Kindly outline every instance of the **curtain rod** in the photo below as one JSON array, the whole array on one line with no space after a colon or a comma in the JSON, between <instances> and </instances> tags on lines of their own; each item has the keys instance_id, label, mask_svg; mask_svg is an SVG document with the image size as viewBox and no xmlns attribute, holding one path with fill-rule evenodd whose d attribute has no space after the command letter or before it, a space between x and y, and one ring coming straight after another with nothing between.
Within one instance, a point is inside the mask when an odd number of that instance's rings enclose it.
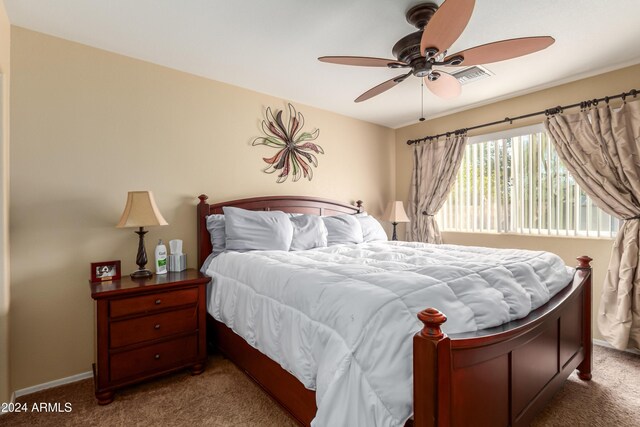
<instances>
[{"instance_id":1,"label":"curtain rod","mask_svg":"<svg viewBox=\"0 0 640 427\"><path fill-rule=\"evenodd\" d=\"M407 141L408 145L416 144L421 142L433 140L443 136L460 135L469 131L508 122L511 123L514 121L532 117L539 115L544 115L548 116L560 113L565 109L579 107L583 109L592 106L596 106L599 102L604 101L608 104L610 100L621 98L624 100L628 96L632 96L635 98L640 92L638 89L633 89L627 92L617 95L609 96L564 106L559 106L540 111L519 116L511 118L507 117L501 120L485 123L467 128L463 128L448 132Z\"/></svg>"}]
</instances>

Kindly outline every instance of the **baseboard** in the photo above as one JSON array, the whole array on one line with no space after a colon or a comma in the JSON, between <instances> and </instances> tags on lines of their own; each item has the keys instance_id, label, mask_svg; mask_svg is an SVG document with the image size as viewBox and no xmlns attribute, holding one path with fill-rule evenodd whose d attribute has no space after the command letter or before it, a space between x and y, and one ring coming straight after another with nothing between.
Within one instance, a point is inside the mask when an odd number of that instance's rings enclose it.
<instances>
[{"instance_id":1,"label":"baseboard","mask_svg":"<svg viewBox=\"0 0 640 427\"><path fill-rule=\"evenodd\" d=\"M629 353L637 355L640 355L640 351L633 349L620 350L612 346L612 345L605 341L596 339L592 339L593 343L600 346L612 349L619 351L623 351Z\"/></svg>"},{"instance_id":2,"label":"baseboard","mask_svg":"<svg viewBox=\"0 0 640 427\"><path fill-rule=\"evenodd\" d=\"M90 378L93 376L93 372L89 371L86 372L63 378L45 383L21 389L14 392L14 397L17 398L26 395L58 386L75 382Z\"/></svg>"}]
</instances>

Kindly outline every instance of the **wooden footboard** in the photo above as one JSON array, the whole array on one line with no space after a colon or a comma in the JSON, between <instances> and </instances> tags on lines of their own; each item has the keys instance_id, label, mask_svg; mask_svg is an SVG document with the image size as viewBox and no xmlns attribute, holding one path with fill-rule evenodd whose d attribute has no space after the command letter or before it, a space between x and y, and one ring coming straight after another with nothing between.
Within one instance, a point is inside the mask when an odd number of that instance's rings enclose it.
<instances>
[{"instance_id":1,"label":"wooden footboard","mask_svg":"<svg viewBox=\"0 0 640 427\"><path fill-rule=\"evenodd\" d=\"M414 336L414 423L415 427L436 426L468 426L472 425L505 426L528 425L577 367L581 379L588 381L591 377L592 338L591 333L591 257L578 257L579 265L573 283L558 294L542 309L538 309L525 318L496 328L471 333L448 336L439 328L447 318L437 310L429 308L418 315L425 327Z\"/></svg>"}]
</instances>

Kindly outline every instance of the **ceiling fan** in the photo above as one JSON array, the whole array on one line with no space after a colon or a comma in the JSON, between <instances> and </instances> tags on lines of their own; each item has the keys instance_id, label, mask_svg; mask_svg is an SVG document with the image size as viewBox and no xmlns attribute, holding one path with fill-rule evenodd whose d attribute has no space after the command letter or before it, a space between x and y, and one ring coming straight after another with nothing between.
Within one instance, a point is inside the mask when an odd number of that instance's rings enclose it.
<instances>
[{"instance_id":1,"label":"ceiling fan","mask_svg":"<svg viewBox=\"0 0 640 427\"><path fill-rule=\"evenodd\" d=\"M502 40L470 48L447 56L447 50L459 37L469 22L476 0L447 0L439 7L433 3L425 3L417 5L408 10L406 14L406 20L420 30L401 38L392 48L392 52L396 59L387 59L371 57L345 56L324 56L317 59L323 62L347 65L398 68L410 68L409 72L390 79L370 89L355 99L355 102L362 102L382 93L400 83L412 74L418 77L424 78L424 83L431 92L442 98L456 98L461 92L461 84L453 75L441 70L434 70L435 66L448 67L477 65L501 61L529 54L546 48L555 42L554 38L549 36L529 37Z\"/></svg>"}]
</instances>

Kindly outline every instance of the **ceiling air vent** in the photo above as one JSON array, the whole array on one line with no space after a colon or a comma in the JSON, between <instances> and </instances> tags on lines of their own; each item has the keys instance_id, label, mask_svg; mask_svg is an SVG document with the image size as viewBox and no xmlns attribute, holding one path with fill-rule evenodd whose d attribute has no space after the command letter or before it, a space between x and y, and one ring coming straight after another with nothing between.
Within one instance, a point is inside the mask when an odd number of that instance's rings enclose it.
<instances>
[{"instance_id":1,"label":"ceiling air vent","mask_svg":"<svg viewBox=\"0 0 640 427\"><path fill-rule=\"evenodd\" d=\"M473 66L468 68L467 68L451 74L463 85L474 82L493 75L490 71L485 68L481 66Z\"/></svg>"}]
</instances>

